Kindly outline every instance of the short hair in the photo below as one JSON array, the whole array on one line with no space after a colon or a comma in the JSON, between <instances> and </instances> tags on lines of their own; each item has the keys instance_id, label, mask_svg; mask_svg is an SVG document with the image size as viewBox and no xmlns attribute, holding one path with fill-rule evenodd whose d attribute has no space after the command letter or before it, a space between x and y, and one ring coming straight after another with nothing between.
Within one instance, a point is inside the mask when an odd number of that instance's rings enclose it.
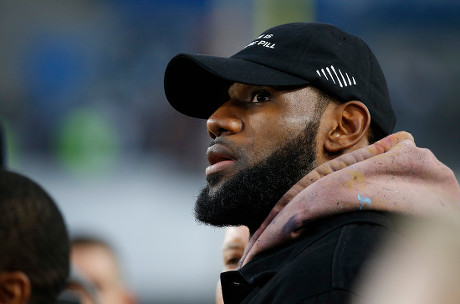
<instances>
[{"instance_id":1,"label":"short hair","mask_svg":"<svg viewBox=\"0 0 460 304\"><path fill-rule=\"evenodd\" d=\"M67 231L63 217L53 200L42 187L30 179L22 175L4 170L0 170L0 272L21 271L27 275L31 283L31 294L29 303L37 304L54 303L59 293L64 289L69 272L69 259L70 245Z\"/></svg>"},{"instance_id":2,"label":"short hair","mask_svg":"<svg viewBox=\"0 0 460 304\"><path fill-rule=\"evenodd\" d=\"M369 144L372 144L385 137L386 136L385 134L381 129L381 128L376 125L371 118L371 123L370 123L368 139Z\"/></svg>"},{"instance_id":3,"label":"short hair","mask_svg":"<svg viewBox=\"0 0 460 304\"><path fill-rule=\"evenodd\" d=\"M80 234L73 236L71 239L71 245L98 245L106 248L110 251L114 251L114 249L111 244L109 244L106 240L101 237L95 236L96 235L84 234Z\"/></svg>"}]
</instances>

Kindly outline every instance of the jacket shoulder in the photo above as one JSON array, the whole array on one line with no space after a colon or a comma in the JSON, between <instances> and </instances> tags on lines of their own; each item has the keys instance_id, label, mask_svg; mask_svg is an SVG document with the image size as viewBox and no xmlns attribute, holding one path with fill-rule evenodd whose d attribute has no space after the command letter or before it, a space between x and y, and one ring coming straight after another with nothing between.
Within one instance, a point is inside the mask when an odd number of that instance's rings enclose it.
<instances>
[{"instance_id":1,"label":"jacket shoulder","mask_svg":"<svg viewBox=\"0 0 460 304\"><path fill-rule=\"evenodd\" d=\"M325 220L300 239L289 257L284 260L282 265L278 271L258 292L254 299L258 298L262 300L247 303L346 303L354 292L354 285L360 272L374 252L378 249L381 242L391 233L392 221L388 215L375 212L364 212L360 214L352 214Z\"/></svg>"}]
</instances>

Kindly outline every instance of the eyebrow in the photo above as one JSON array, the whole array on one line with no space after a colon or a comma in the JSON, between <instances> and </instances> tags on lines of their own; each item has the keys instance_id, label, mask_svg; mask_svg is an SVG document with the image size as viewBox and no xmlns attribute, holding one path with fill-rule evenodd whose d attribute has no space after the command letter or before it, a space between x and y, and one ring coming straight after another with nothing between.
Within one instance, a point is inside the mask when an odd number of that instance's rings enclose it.
<instances>
[{"instance_id":1,"label":"eyebrow","mask_svg":"<svg viewBox=\"0 0 460 304\"><path fill-rule=\"evenodd\" d=\"M227 93L228 97L232 99L232 98L236 99L245 100L250 97L251 97L252 92L259 90L265 90L269 92L272 91L277 91L277 90L274 86L264 85L258 85L242 84L250 87L246 88L243 92L237 92L232 94L233 89L234 91L233 85L228 88Z\"/></svg>"},{"instance_id":2,"label":"eyebrow","mask_svg":"<svg viewBox=\"0 0 460 304\"><path fill-rule=\"evenodd\" d=\"M307 86L305 85L284 85L286 86L280 85L272 85L274 86L269 86L278 91L289 91L299 89Z\"/></svg>"}]
</instances>

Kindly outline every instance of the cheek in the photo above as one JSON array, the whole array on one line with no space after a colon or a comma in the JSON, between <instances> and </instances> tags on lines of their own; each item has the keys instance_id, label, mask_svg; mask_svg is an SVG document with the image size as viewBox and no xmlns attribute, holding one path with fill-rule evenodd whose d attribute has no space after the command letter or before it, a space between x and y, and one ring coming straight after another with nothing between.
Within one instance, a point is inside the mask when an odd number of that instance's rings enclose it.
<instances>
[{"instance_id":1,"label":"cheek","mask_svg":"<svg viewBox=\"0 0 460 304\"><path fill-rule=\"evenodd\" d=\"M270 155L276 150L284 146L288 142L299 134L304 128L306 124L305 118L301 119L298 117L283 115L276 116L256 116L249 119L245 128L247 139L247 153L249 161L252 163L259 161Z\"/></svg>"}]
</instances>

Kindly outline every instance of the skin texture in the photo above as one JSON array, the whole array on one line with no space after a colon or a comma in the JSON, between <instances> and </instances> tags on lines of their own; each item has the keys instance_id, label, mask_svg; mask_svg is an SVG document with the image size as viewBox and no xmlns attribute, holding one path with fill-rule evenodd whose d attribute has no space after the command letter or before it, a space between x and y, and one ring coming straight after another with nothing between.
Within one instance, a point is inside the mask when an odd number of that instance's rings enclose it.
<instances>
[{"instance_id":1,"label":"skin texture","mask_svg":"<svg viewBox=\"0 0 460 304\"><path fill-rule=\"evenodd\" d=\"M131 304L135 303L133 296L124 288L116 258L112 252L107 248L98 244L81 244L79 245L73 245L71 255L71 261L79 272L86 278L96 286L98 296L102 304ZM82 304L92 304L88 297L81 292Z\"/></svg>"},{"instance_id":2,"label":"skin texture","mask_svg":"<svg viewBox=\"0 0 460 304\"><path fill-rule=\"evenodd\" d=\"M12 271L10 272L4 272L0 273L0 303L5 304L25 304L29 303L30 296L31 292L31 284L29 279L25 273L18 271Z\"/></svg>"}]
</instances>

